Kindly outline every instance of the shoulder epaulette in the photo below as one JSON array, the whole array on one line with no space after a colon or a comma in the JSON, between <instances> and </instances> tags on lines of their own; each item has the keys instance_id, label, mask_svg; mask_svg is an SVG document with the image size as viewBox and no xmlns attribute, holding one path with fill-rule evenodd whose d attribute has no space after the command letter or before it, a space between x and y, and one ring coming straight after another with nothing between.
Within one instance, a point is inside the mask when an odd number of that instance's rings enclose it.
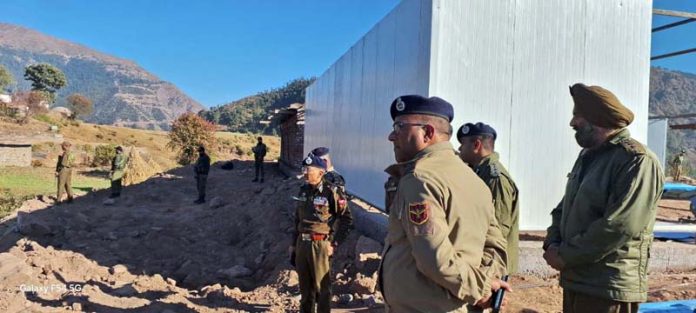
<instances>
[{"instance_id":1,"label":"shoulder epaulette","mask_svg":"<svg viewBox=\"0 0 696 313\"><path fill-rule=\"evenodd\" d=\"M490 172L490 176L493 177L499 177L501 173L497 166L495 162L491 162L489 165Z\"/></svg>"},{"instance_id":2,"label":"shoulder epaulette","mask_svg":"<svg viewBox=\"0 0 696 313\"><path fill-rule=\"evenodd\" d=\"M620 146L624 148L627 151L632 154L636 154L637 155L646 153L645 147L639 142L636 140L632 138L625 138L619 142Z\"/></svg>"}]
</instances>

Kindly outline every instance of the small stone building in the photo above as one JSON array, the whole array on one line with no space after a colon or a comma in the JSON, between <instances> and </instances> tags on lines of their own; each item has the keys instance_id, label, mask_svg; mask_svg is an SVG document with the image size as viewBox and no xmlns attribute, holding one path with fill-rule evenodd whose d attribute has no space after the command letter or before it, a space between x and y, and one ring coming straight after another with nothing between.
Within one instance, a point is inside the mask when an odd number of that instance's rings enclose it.
<instances>
[{"instance_id":1,"label":"small stone building","mask_svg":"<svg viewBox=\"0 0 696 313\"><path fill-rule=\"evenodd\" d=\"M262 121L263 124L270 124L279 126L281 142L279 165L282 171L291 170L289 171L300 169L304 155L304 122L305 112L304 105L299 103L294 103L287 107L280 109L276 109L273 113L266 121Z\"/></svg>"},{"instance_id":2,"label":"small stone building","mask_svg":"<svg viewBox=\"0 0 696 313\"><path fill-rule=\"evenodd\" d=\"M0 137L0 167L16 166L17 167L27 167L32 166L32 162L34 155L32 151L32 144L47 143L60 144L64 140L62 135L58 134L45 133L28 136L21 134L5 134Z\"/></svg>"},{"instance_id":3,"label":"small stone building","mask_svg":"<svg viewBox=\"0 0 696 313\"><path fill-rule=\"evenodd\" d=\"M6 140L0 140L0 167L13 166L22 167L26 167L31 166L32 156L32 147L31 143L21 142Z\"/></svg>"}]
</instances>

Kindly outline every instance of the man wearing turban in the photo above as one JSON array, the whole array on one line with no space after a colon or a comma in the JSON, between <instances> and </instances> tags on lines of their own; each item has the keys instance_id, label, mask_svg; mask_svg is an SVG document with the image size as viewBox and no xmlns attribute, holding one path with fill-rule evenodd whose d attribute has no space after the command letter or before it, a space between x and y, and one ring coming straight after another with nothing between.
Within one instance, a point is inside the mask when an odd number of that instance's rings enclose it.
<instances>
[{"instance_id":1,"label":"man wearing turban","mask_svg":"<svg viewBox=\"0 0 696 313\"><path fill-rule=\"evenodd\" d=\"M587 86L583 84L575 84L569 89L574 102L573 116L569 125L574 129L576 142L583 148L568 176L565 195L556 208L552 210L552 224L547 231L547 237L544 243L544 257L548 264L561 272L560 283L564 290L563 312L637 312L639 303L647 301L647 265L653 233L657 203L662 193L664 179L661 167L655 155L642 144L631 137L626 127L633 121L634 115L612 92L599 86Z\"/></svg>"}]
</instances>

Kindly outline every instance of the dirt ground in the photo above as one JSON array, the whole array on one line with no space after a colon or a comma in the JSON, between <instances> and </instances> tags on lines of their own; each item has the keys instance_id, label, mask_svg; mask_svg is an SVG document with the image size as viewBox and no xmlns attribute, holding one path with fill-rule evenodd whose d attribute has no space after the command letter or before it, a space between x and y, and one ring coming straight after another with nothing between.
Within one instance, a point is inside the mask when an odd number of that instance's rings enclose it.
<instances>
[{"instance_id":1,"label":"dirt ground","mask_svg":"<svg viewBox=\"0 0 696 313\"><path fill-rule=\"evenodd\" d=\"M36 199L26 202L17 214L4 219L0 228L0 312L294 312L300 303L297 276L289 264L286 250L290 242L292 201L300 182L294 178L286 179L269 167L265 184L253 183L253 164L237 160L234 170L226 171L214 166L208 181L208 203L201 205L192 205L197 195L190 167L178 169L124 189L123 196L112 205L103 204L109 190L90 193L67 205L53 206L50 199ZM335 312L382 312L380 294L373 292L381 245L354 231L333 258L334 302ZM513 291L507 312L560 312L562 292L555 278L543 279L530 276L513 277ZM666 300L696 298L696 271L690 273L651 274L651 300Z\"/></svg>"}]
</instances>

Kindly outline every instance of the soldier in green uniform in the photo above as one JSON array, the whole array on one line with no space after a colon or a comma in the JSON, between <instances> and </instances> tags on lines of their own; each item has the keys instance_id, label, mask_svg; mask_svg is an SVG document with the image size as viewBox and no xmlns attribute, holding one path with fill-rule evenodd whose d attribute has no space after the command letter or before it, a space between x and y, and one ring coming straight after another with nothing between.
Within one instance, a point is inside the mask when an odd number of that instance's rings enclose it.
<instances>
[{"instance_id":1,"label":"soldier in green uniform","mask_svg":"<svg viewBox=\"0 0 696 313\"><path fill-rule=\"evenodd\" d=\"M519 229L518 189L505 167L500 163L498 154L495 150L496 131L489 125L480 122L478 123L467 123L460 127L457 133L457 138L460 144L459 150L461 159L469 165L491 190L495 211L495 215L503 235L507 242L507 269L509 274L514 274L518 271Z\"/></svg>"},{"instance_id":2,"label":"soldier in green uniform","mask_svg":"<svg viewBox=\"0 0 696 313\"><path fill-rule=\"evenodd\" d=\"M642 144L631 137L626 127L633 121L634 114L621 103L615 95L602 87L576 84L569 89L574 102L573 115L569 125L575 130L575 139L582 150L569 174L564 196L556 208L551 211L552 223L547 232L547 237L544 243L544 258L550 266L560 271L560 283L564 290L563 301L563 311L567 313L582 312L638 312L639 303L647 300L647 266L652 242L657 203L662 194L664 179L661 167L654 154Z\"/></svg>"},{"instance_id":3,"label":"soldier in green uniform","mask_svg":"<svg viewBox=\"0 0 696 313\"><path fill-rule=\"evenodd\" d=\"M197 183L198 199L193 203L198 204L205 203L206 191L207 178L209 173L210 167L210 158L207 154L203 146L199 146L198 150L199 154L199 158L194 166L194 177Z\"/></svg>"},{"instance_id":4,"label":"soldier in green uniform","mask_svg":"<svg viewBox=\"0 0 696 313\"><path fill-rule=\"evenodd\" d=\"M489 305L492 293L501 288L509 289L509 285L498 279L506 270L506 243L496 222L490 189L458 158L449 140L452 134L453 106L444 100L436 97L428 98L416 95L400 96L392 102L390 111L393 121L393 130L389 135L397 163L388 167L386 171L391 177L387 184L387 204L389 208L388 232L379 271L380 275L378 283L383 294L388 312L480 312Z\"/></svg>"},{"instance_id":5,"label":"soldier in green uniform","mask_svg":"<svg viewBox=\"0 0 696 313\"><path fill-rule=\"evenodd\" d=\"M682 148L681 153L680 153L675 156L672 162L672 171L673 181L678 182L681 178L681 176L683 172L683 167L684 159L686 154L686 150Z\"/></svg>"},{"instance_id":6,"label":"soldier in green uniform","mask_svg":"<svg viewBox=\"0 0 696 313\"><path fill-rule=\"evenodd\" d=\"M74 158L70 150L71 146L70 142L65 141L61 145L63 153L59 157L56 166L55 176L57 177L57 191L56 204L62 204L62 197L63 193L67 193L67 202L69 203L73 201L73 195L71 186L72 168L74 162Z\"/></svg>"},{"instance_id":7,"label":"soldier in green uniform","mask_svg":"<svg viewBox=\"0 0 696 313\"><path fill-rule=\"evenodd\" d=\"M323 183L323 176L327 170L326 163L321 159L310 153L308 157L303 161L303 169L306 183L301 188L297 199L301 201L297 207L295 215L295 230L293 236L293 243L289 249L291 260L297 271L301 295L300 312L307 313L315 312L326 313L330 312L331 293L330 258L337 246L345 240L352 224L352 216L348 207L340 207L337 202L336 194ZM335 226L331 224L339 223Z\"/></svg>"},{"instance_id":8,"label":"soldier in green uniform","mask_svg":"<svg viewBox=\"0 0 696 313\"><path fill-rule=\"evenodd\" d=\"M112 166L110 174L111 182L111 193L110 198L115 198L119 197L122 189L122 179L125 173L125 168L128 161L128 157L124 155L122 146L119 146L115 148L116 154L112 161Z\"/></svg>"}]
</instances>

